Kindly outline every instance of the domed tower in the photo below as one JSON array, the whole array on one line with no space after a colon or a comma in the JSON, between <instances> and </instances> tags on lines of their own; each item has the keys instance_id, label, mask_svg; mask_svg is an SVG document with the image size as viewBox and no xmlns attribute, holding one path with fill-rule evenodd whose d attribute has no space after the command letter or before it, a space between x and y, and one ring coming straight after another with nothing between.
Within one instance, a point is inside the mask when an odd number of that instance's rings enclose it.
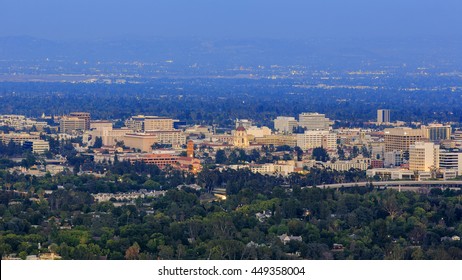
<instances>
[{"instance_id":1,"label":"domed tower","mask_svg":"<svg viewBox=\"0 0 462 280\"><path fill-rule=\"evenodd\" d=\"M234 137L234 146L240 148L249 147L249 142L247 133L246 129L242 126L240 126L236 129Z\"/></svg>"},{"instance_id":2,"label":"domed tower","mask_svg":"<svg viewBox=\"0 0 462 280\"><path fill-rule=\"evenodd\" d=\"M194 142L191 140L190 139L187 143L187 157L189 158L193 158L194 156Z\"/></svg>"}]
</instances>

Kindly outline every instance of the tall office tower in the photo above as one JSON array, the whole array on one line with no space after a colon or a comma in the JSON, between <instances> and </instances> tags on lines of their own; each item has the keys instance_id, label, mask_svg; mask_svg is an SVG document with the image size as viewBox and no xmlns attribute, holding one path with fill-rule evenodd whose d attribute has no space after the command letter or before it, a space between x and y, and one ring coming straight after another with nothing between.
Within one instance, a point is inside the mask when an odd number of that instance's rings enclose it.
<instances>
[{"instance_id":1,"label":"tall office tower","mask_svg":"<svg viewBox=\"0 0 462 280\"><path fill-rule=\"evenodd\" d=\"M71 133L74 131L80 130L82 131L86 130L86 126L87 124L85 119L77 117L76 117L65 116L60 119L60 132L63 133Z\"/></svg>"},{"instance_id":2,"label":"tall office tower","mask_svg":"<svg viewBox=\"0 0 462 280\"><path fill-rule=\"evenodd\" d=\"M423 137L430 140L430 141L437 142L441 140L447 140L451 138L451 126L449 125L435 124L431 124L427 126L422 125L421 128Z\"/></svg>"},{"instance_id":3,"label":"tall office tower","mask_svg":"<svg viewBox=\"0 0 462 280\"><path fill-rule=\"evenodd\" d=\"M331 123L329 119L325 117L325 114L313 113L302 113L300 114L299 115L299 125L304 128L308 130L328 130Z\"/></svg>"},{"instance_id":4,"label":"tall office tower","mask_svg":"<svg viewBox=\"0 0 462 280\"><path fill-rule=\"evenodd\" d=\"M388 109L378 109L377 112L377 124L390 123L390 110Z\"/></svg>"},{"instance_id":5,"label":"tall office tower","mask_svg":"<svg viewBox=\"0 0 462 280\"><path fill-rule=\"evenodd\" d=\"M439 168L439 146L433 143L429 142L417 142L414 144L410 145L409 150L409 169L412 171L430 171L434 168Z\"/></svg>"},{"instance_id":6,"label":"tall office tower","mask_svg":"<svg viewBox=\"0 0 462 280\"><path fill-rule=\"evenodd\" d=\"M294 117L292 117L278 116L274 121L274 126L275 130L280 132L281 133L286 133L290 134L293 132L294 128L298 126L298 123Z\"/></svg>"},{"instance_id":7,"label":"tall office tower","mask_svg":"<svg viewBox=\"0 0 462 280\"><path fill-rule=\"evenodd\" d=\"M396 151L400 151L404 152L409 151L409 146L422 139L422 131L419 129L414 129L407 127L402 127L396 128L385 129L384 133L385 151L386 152Z\"/></svg>"},{"instance_id":8,"label":"tall office tower","mask_svg":"<svg viewBox=\"0 0 462 280\"><path fill-rule=\"evenodd\" d=\"M326 149L336 149L337 145L337 136L334 132L326 130L320 130L312 131L308 130L301 134L297 134L297 145L303 150L311 149L313 148L322 147Z\"/></svg>"},{"instance_id":9,"label":"tall office tower","mask_svg":"<svg viewBox=\"0 0 462 280\"><path fill-rule=\"evenodd\" d=\"M76 117L80 119L84 120L85 125L84 130L90 130L90 126L91 118L90 113L86 112L74 112L70 113L71 118L72 117Z\"/></svg>"}]
</instances>

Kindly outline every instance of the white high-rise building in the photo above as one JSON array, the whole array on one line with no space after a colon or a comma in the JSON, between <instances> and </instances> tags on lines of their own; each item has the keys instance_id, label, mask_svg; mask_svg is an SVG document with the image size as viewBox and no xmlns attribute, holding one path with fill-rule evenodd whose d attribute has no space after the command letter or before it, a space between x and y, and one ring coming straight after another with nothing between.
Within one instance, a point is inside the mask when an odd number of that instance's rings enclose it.
<instances>
[{"instance_id":1,"label":"white high-rise building","mask_svg":"<svg viewBox=\"0 0 462 280\"><path fill-rule=\"evenodd\" d=\"M299 125L304 128L308 130L328 130L331 123L329 119L325 117L325 114L313 113L302 113L300 114L299 115Z\"/></svg>"},{"instance_id":2,"label":"white high-rise building","mask_svg":"<svg viewBox=\"0 0 462 280\"><path fill-rule=\"evenodd\" d=\"M430 142L417 142L414 144L409 146L409 169L412 171L424 171L428 172L435 168L439 168L439 145L436 145Z\"/></svg>"},{"instance_id":3,"label":"white high-rise building","mask_svg":"<svg viewBox=\"0 0 462 280\"><path fill-rule=\"evenodd\" d=\"M286 133L290 134L293 132L294 128L298 126L298 123L294 117L292 117L278 116L274 121L274 126L275 130L280 132L281 133Z\"/></svg>"}]
</instances>

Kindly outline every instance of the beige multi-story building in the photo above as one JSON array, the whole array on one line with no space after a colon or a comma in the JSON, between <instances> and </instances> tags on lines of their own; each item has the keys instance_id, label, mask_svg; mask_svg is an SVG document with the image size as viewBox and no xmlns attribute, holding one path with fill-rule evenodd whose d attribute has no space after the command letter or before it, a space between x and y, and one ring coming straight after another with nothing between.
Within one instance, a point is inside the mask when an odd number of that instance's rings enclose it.
<instances>
[{"instance_id":1,"label":"beige multi-story building","mask_svg":"<svg viewBox=\"0 0 462 280\"><path fill-rule=\"evenodd\" d=\"M333 170L340 171L347 171L351 169L367 170L371 165L371 159L367 158L356 158L349 161L337 161L333 163L331 162L322 163L322 164L325 168L329 168Z\"/></svg>"},{"instance_id":2,"label":"beige multi-story building","mask_svg":"<svg viewBox=\"0 0 462 280\"><path fill-rule=\"evenodd\" d=\"M313 148L322 147L326 149L336 149L337 145L337 136L334 132L326 130L308 130L301 134L297 134L297 145L303 150L311 149Z\"/></svg>"},{"instance_id":3,"label":"beige multi-story building","mask_svg":"<svg viewBox=\"0 0 462 280\"><path fill-rule=\"evenodd\" d=\"M435 142L439 142L441 140L447 140L451 138L451 126L449 125L435 124L431 124L427 126L423 125L421 126L422 134L423 138L428 139L431 141Z\"/></svg>"},{"instance_id":4,"label":"beige multi-story building","mask_svg":"<svg viewBox=\"0 0 462 280\"><path fill-rule=\"evenodd\" d=\"M11 140L12 141L17 144L22 145L23 145L25 141L32 140L37 140L41 137L37 134L21 133L10 133L6 134L2 133L0 135L0 139L4 144L8 144Z\"/></svg>"},{"instance_id":5,"label":"beige multi-story building","mask_svg":"<svg viewBox=\"0 0 462 280\"><path fill-rule=\"evenodd\" d=\"M39 121L38 121L34 119L26 118L25 116L21 115L0 115L0 126L6 126L11 127L17 129L15 130L31 129L35 127L38 131L42 131L44 127L48 125L47 122Z\"/></svg>"},{"instance_id":6,"label":"beige multi-story building","mask_svg":"<svg viewBox=\"0 0 462 280\"><path fill-rule=\"evenodd\" d=\"M135 116L130 118L130 119L125 120L125 126L130 129L136 132L140 132L144 131L144 116L140 115L139 116Z\"/></svg>"},{"instance_id":7,"label":"beige multi-story building","mask_svg":"<svg viewBox=\"0 0 462 280\"><path fill-rule=\"evenodd\" d=\"M230 145L234 143L234 135L228 134L214 134L211 138L211 142L217 143L230 144Z\"/></svg>"},{"instance_id":8,"label":"beige multi-story building","mask_svg":"<svg viewBox=\"0 0 462 280\"><path fill-rule=\"evenodd\" d=\"M158 142L158 143L163 144L171 144L173 148L178 147L179 147L186 144L186 137L184 133L180 130L169 130L165 131L154 131L150 133L153 134L157 136Z\"/></svg>"},{"instance_id":9,"label":"beige multi-story building","mask_svg":"<svg viewBox=\"0 0 462 280\"><path fill-rule=\"evenodd\" d=\"M106 129L113 128L113 123L110 121L92 121L90 124L90 129L101 129L105 128Z\"/></svg>"},{"instance_id":10,"label":"beige multi-story building","mask_svg":"<svg viewBox=\"0 0 462 280\"><path fill-rule=\"evenodd\" d=\"M158 143L158 139L157 135L149 133L129 133L131 134L127 134L123 137L125 146L142 151L143 152L148 152L152 151L152 146L156 143Z\"/></svg>"},{"instance_id":11,"label":"beige multi-story building","mask_svg":"<svg viewBox=\"0 0 462 280\"><path fill-rule=\"evenodd\" d=\"M98 137L102 138L102 142L104 146L112 146L116 144L117 142L124 141L124 137L128 134L133 133L133 131L129 129L124 128L120 129L113 129L111 125L111 127L100 126L102 127L95 128L88 132L92 137L92 141Z\"/></svg>"},{"instance_id":12,"label":"beige multi-story building","mask_svg":"<svg viewBox=\"0 0 462 280\"><path fill-rule=\"evenodd\" d=\"M23 146L24 148L29 150L34 153L39 154L43 154L48 151L50 150L49 143L49 142L42 140L39 139L35 140L28 140L24 141Z\"/></svg>"},{"instance_id":13,"label":"beige multi-story building","mask_svg":"<svg viewBox=\"0 0 462 280\"><path fill-rule=\"evenodd\" d=\"M161 117L155 116L149 116L139 115L131 118L125 121L125 125L130 129L137 132L142 132L159 131L157 130L166 131L172 131L174 128L174 120L170 118Z\"/></svg>"},{"instance_id":14,"label":"beige multi-story building","mask_svg":"<svg viewBox=\"0 0 462 280\"><path fill-rule=\"evenodd\" d=\"M86 112L73 112L69 114L71 118L72 117L75 117L84 120L85 125L84 126L84 130L88 130L90 129L90 125L91 119L90 113Z\"/></svg>"},{"instance_id":15,"label":"beige multi-story building","mask_svg":"<svg viewBox=\"0 0 462 280\"><path fill-rule=\"evenodd\" d=\"M163 131L170 131L174 129L173 121L174 120L170 118L152 117L150 118L146 118L144 122L144 131L154 131L158 130Z\"/></svg>"},{"instance_id":16,"label":"beige multi-story building","mask_svg":"<svg viewBox=\"0 0 462 280\"><path fill-rule=\"evenodd\" d=\"M0 115L0 126L5 126L12 127L16 129L22 129L27 119L24 115Z\"/></svg>"},{"instance_id":17,"label":"beige multi-story building","mask_svg":"<svg viewBox=\"0 0 462 280\"><path fill-rule=\"evenodd\" d=\"M393 128L385 129L384 134L385 152L398 151L409 151L409 146L413 144L418 141L422 140L422 131L419 129L414 129L407 127L400 127L398 128Z\"/></svg>"},{"instance_id":18,"label":"beige multi-story building","mask_svg":"<svg viewBox=\"0 0 462 280\"><path fill-rule=\"evenodd\" d=\"M457 130L459 131L455 131L454 136L454 140L458 141L462 141L462 130Z\"/></svg>"},{"instance_id":19,"label":"beige multi-story building","mask_svg":"<svg viewBox=\"0 0 462 280\"><path fill-rule=\"evenodd\" d=\"M294 128L298 126L298 124L297 120L293 117L278 116L274 121L274 129L280 133L292 134L294 130Z\"/></svg>"},{"instance_id":20,"label":"beige multi-story building","mask_svg":"<svg viewBox=\"0 0 462 280\"><path fill-rule=\"evenodd\" d=\"M79 130L81 131L85 131L87 126L87 121L83 118L75 117L65 116L60 119L60 132L62 133L66 133L70 134L74 132Z\"/></svg>"},{"instance_id":21,"label":"beige multi-story building","mask_svg":"<svg viewBox=\"0 0 462 280\"><path fill-rule=\"evenodd\" d=\"M434 144L430 142L415 142L415 144L411 144L409 148L409 170L414 171L420 171L429 172L435 169L439 168L439 146Z\"/></svg>"},{"instance_id":22,"label":"beige multi-story building","mask_svg":"<svg viewBox=\"0 0 462 280\"><path fill-rule=\"evenodd\" d=\"M352 128L345 129L344 127L344 129L340 129L336 130L339 140L341 144L351 145L358 144L364 144L369 141L370 141L371 137L365 133L367 132L360 129Z\"/></svg>"},{"instance_id":23,"label":"beige multi-story building","mask_svg":"<svg viewBox=\"0 0 462 280\"><path fill-rule=\"evenodd\" d=\"M331 123L329 119L325 117L325 114L313 113L302 113L300 114L299 115L299 126L300 126L308 130L328 130Z\"/></svg>"},{"instance_id":24,"label":"beige multi-story building","mask_svg":"<svg viewBox=\"0 0 462 280\"><path fill-rule=\"evenodd\" d=\"M295 168L295 164L281 163L268 163L264 164L250 164L249 167L251 172L253 173L257 173L271 175L278 175L288 176L289 174L294 172Z\"/></svg>"},{"instance_id":25,"label":"beige multi-story building","mask_svg":"<svg viewBox=\"0 0 462 280\"><path fill-rule=\"evenodd\" d=\"M269 146L270 145L277 146L281 146L286 145L292 147L298 146L297 145L297 137L296 135L292 135L272 134L274 135L269 135L259 138L255 138L254 140L256 144Z\"/></svg>"},{"instance_id":26,"label":"beige multi-story building","mask_svg":"<svg viewBox=\"0 0 462 280\"><path fill-rule=\"evenodd\" d=\"M123 137L125 146L132 148L138 149L144 152L148 152L152 151L152 145L157 144L170 144L173 148L177 148L182 146L186 144L186 138L183 132L179 130L174 130L170 131L158 131L147 133L128 133Z\"/></svg>"}]
</instances>

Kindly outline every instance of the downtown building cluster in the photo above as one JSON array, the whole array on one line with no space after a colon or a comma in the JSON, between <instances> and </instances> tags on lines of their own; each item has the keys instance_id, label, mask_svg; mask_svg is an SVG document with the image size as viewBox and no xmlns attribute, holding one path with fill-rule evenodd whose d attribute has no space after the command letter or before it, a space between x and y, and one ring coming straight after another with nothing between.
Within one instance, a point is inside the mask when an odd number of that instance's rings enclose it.
<instances>
[{"instance_id":1,"label":"downtown building cluster","mask_svg":"<svg viewBox=\"0 0 462 280\"><path fill-rule=\"evenodd\" d=\"M186 125L186 122L167 117L138 115L118 122L118 127L113 120L92 120L89 112L74 112L64 116L42 116L36 119L31 119L24 116L8 115L0 116L1 126L10 127L15 131L1 132L0 139L5 144L13 142L36 154L45 154L50 149L45 135L60 141L80 138L73 143L75 150L97 162L113 162L117 160L125 160L133 163L141 161L147 164L154 164L163 169L170 167L197 174L202 170L204 165L216 164L220 169L248 169L252 172L273 175L288 175L294 172L306 173L312 168L322 168L340 171L347 171L352 169L365 171L369 177L383 180L388 179L404 179L421 180L438 178L449 179L462 175L462 131L455 129L448 124L413 124L413 128L404 126L404 122L390 122L390 110L378 109L376 128L333 128L334 122L322 114L313 112L299 114L298 119L290 116L280 116L274 119L274 129L264 126L256 126L252 120L237 119L234 127L218 133L215 126L193 125ZM225 157L232 158L237 151L267 159L266 161L238 160L223 162L217 159L217 151L224 151ZM315 154L320 149L326 152L327 158L317 158ZM64 159L60 159L62 168L54 169L58 171L73 167L67 166Z\"/></svg>"}]
</instances>

